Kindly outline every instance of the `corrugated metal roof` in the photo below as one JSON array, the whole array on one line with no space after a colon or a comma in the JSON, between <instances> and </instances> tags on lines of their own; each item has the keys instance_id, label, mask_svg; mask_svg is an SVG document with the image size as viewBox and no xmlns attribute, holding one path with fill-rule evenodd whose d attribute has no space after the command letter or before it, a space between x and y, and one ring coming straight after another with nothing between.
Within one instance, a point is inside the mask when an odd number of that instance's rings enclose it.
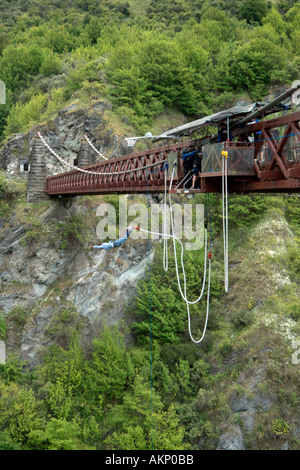
<instances>
[{"instance_id":1,"label":"corrugated metal roof","mask_svg":"<svg viewBox=\"0 0 300 470\"><path fill-rule=\"evenodd\" d=\"M290 107L279 104L286 99L298 89L299 89L300 85L296 84L295 86L287 90L281 95L269 103L256 102L245 106L235 106L226 110L204 117L186 124L167 131L156 137L153 141L158 141L167 137L188 135L194 131L210 124L216 124L226 120L229 118L243 118L240 122L245 123L249 121L246 116L252 119L259 116L281 111Z\"/></svg>"},{"instance_id":2,"label":"corrugated metal roof","mask_svg":"<svg viewBox=\"0 0 300 470\"><path fill-rule=\"evenodd\" d=\"M207 116L178 127L174 128L163 133L154 140L157 141L166 137L169 135L179 136L180 135L184 135L192 132L211 123L217 123L225 120L227 117L240 116L253 112L257 105L256 103L245 106L236 106L226 110Z\"/></svg>"}]
</instances>

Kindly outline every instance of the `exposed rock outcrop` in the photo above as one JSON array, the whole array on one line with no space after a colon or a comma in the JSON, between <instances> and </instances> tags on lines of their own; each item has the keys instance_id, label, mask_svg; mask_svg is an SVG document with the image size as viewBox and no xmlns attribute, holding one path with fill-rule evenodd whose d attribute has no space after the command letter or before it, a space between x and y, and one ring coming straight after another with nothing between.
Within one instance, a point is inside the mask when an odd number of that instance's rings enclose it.
<instances>
[{"instance_id":1,"label":"exposed rock outcrop","mask_svg":"<svg viewBox=\"0 0 300 470\"><path fill-rule=\"evenodd\" d=\"M91 104L89 108L84 108L76 102L60 110L54 120L34 128L27 133L15 134L9 138L0 150L0 170L4 170L7 176L19 175L21 170L23 170L22 162L28 162L30 165L30 156L34 138L37 131L41 132L52 149L67 162L72 165L78 160L81 142L86 133L99 152L110 158L130 153L125 141L113 129L110 123L105 117L105 112L111 110L111 104L101 100ZM50 175L68 170L69 167L64 168L60 162L46 149L46 159L48 176ZM91 149L95 161L100 161L101 157L97 155L95 151Z\"/></svg>"},{"instance_id":2,"label":"exposed rock outcrop","mask_svg":"<svg viewBox=\"0 0 300 470\"><path fill-rule=\"evenodd\" d=\"M115 324L124 318L128 302L133 299L138 283L147 268L148 258L148 245L142 241L135 243L128 241L126 245L110 252L98 251L91 252L79 243L72 244L66 249L61 249L49 234L49 239L28 244L24 243L26 232L26 226L13 217L1 233L0 248L0 308L6 315L18 308L24 309L26 316L20 329L10 328L8 332L7 353L15 352L32 366L38 363L40 349L58 339L49 333L53 320L62 310L71 309L81 323L81 333L87 347L103 323L110 325ZM74 201L71 210L66 210L61 202L55 203L45 212L40 217L44 224L52 220L67 220L74 213L78 214L85 209ZM16 339L16 330L18 330L19 339Z\"/></svg>"}]
</instances>

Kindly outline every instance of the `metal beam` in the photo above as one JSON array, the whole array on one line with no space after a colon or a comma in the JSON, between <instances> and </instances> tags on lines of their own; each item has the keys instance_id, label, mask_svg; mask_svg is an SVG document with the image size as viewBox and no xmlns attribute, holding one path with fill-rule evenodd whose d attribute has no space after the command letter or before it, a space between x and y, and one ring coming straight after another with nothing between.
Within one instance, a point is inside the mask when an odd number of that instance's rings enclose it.
<instances>
[{"instance_id":1,"label":"metal beam","mask_svg":"<svg viewBox=\"0 0 300 470\"><path fill-rule=\"evenodd\" d=\"M262 116L273 107L279 103L280 103L286 99L290 96L296 91L300 88L300 84L287 90L282 94L270 102L263 106L259 109L250 114L239 122L239 125L243 125L260 116Z\"/></svg>"}]
</instances>

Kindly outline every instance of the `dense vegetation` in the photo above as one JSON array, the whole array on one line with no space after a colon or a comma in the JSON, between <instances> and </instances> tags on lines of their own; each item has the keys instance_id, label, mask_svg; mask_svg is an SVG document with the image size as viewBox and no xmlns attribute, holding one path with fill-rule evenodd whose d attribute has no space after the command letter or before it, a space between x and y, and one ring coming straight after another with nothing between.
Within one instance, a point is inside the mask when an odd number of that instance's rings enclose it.
<instances>
[{"instance_id":1,"label":"dense vegetation","mask_svg":"<svg viewBox=\"0 0 300 470\"><path fill-rule=\"evenodd\" d=\"M7 105L0 108L0 139L28 128L35 122L47 119L70 99L90 99L96 96L109 99L114 105L114 112L131 123L142 132L165 107L178 109L191 116L198 116L232 103L239 96L257 100L274 85L291 83L293 79L298 78L300 62L299 53L300 7L295 0L282 0L270 3L265 0L216 1L200 0L167 0L135 2L80 0L69 2L2 0L0 8L0 79L5 82L7 90Z\"/></svg>"},{"instance_id":2,"label":"dense vegetation","mask_svg":"<svg viewBox=\"0 0 300 470\"><path fill-rule=\"evenodd\" d=\"M213 262L209 327L205 341L199 348L190 341L187 330L186 308L177 287L172 250L169 255L169 272L165 272L162 265L162 247L158 246L151 270L150 286L148 277L140 281L135 302L130 301L124 323L116 327L106 327L97 334L89 351L84 351L81 345L82 323L75 306L65 300L62 288L64 280L56 282L54 288L64 304L53 317L47 332L50 340L56 338L57 345L44 348L41 365L30 370L14 355L9 356L6 364L0 366L0 449L70 450L74 449L159 450L210 448L215 448L220 432L218 426L230 415L229 400L236 393L243 394L243 387L237 384L237 377L257 366L250 358L275 340L274 333L254 326L254 308L262 302L260 290L248 285L227 309L223 293L222 212L220 197L211 196L206 207L212 222ZM288 434L300 402L297 392L297 368L288 365L288 351L276 336L276 349L272 348L269 367L270 381L260 385L268 388L276 382L283 389L277 408L268 414L264 413L263 431L259 429L248 437L248 448L276 448ZM230 228L230 258L233 263L240 252L252 246L251 231L262 218L275 211L276 216L286 216L298 240L300 235L298 198L235 196L229 200ZM296 293L300 280L300 262L298 245L292 244L279 262L288 269L293 284L289 284L288 299L286 290L278 291L270 298L264 308L276 309L278 303L281 307L281 316L300 322L299 298ZM197 297L203 273L203 250L185 253L189 298ZM21 329L38 305L32 311L16 306L8 315L0 314L0 339L6 340L9 329ZM23 205L24 189L1 176L1 198L11 202L6 217ZM191 307L193 332L198 337L203 327L206 305L205 301ZM27 214L28 231L36 244L35 232L42 236L34 221L34 215L48 207L48 202L31 208ZM71 244L77 243L81 251L85 232L77 233L77 228L68 232ZM239 351L240 361L221 367L233 351ZM285 367L279 375L272 361L285 361ZM44 227L49 236L59 236L59 231ZM195 202L204 203L204 196L198 195ZM80 230L88 226L87 219ZM259 270L263 270L267 267L261 264ZM231 273L231 284L235 279Z\"/></svg>"},{"instance_id":3,"label":"dense vegetation","mask_svg":"<svg viewBox=\"0 0 300 470\"><path fill-rule=\"evenodd\" d=\"M260 386L268 389L277 386L278 406L263 415L247 442L248 449L277 448L287 435L300 404L295 369L290 366L281 340L262 327L253 328L254 310L264 301L249 281L229 311L223 298L222 211L219 197L211 196L209 206L213 239L213 261L211 313L207 338L201 349L192 344L187 333L186 310L178 291L174 270L174 257L170 254L168 275L163 271L159 246L151 271L151 291L148 278L139 282L137 300L128 306L126 325L105 329L97 335L88 354L80 345L81 321L75 307L64 300L64 308L55 316L47 333L51 339L58 335L61 344L44 349L42 364L32 371L12 355L0 369L0 449L58 450L87 449L182 449L215 448L219 435L218 425L230 417L229 398L244 391L236 380L242 372L250 372L260 359L258 351L271 351L273 355L268 363L268 377ZM289 83L299 77L300 7L294 0L271 2L264 0L154 0L136 1L81 0L69 1L3 0L0 5L0 78L7 86L7 105L0 107L0 135L2 139L49 118L71 99L88 100L100 97L113 103L115 113L142 132L167 107L179 110L190 116L199 116L233 102L239 97L261 98L272 86ZM282 316L300 323L299 299L295 293L300 284L299 229L299 201L295 198L275 198L243 196L230 198L230 256L238 264L236 253L249 250L257 241L251 239L248 232L269 210L287 218L297 238L278 262L288 270L292 284L268 298L267 306L272 311L280 303ZM24 189L0 176L1 217L8 220L15 205L24 203ZM185 255L189 295L197 297L202 274L203 251ZM21 328L33 313L17 307L6 316L0 311L0 339L6 340L8 328ZM65 250L74 238L79 245L86 239L77 218L54 230ZM27 243L44 235L33 211L27 214L27 233L23 241ZM202 331L206 302L191 307L194 333ZM223 366L232 351L241 359ZM197 197L196 202L204 202L202 195ZM151 323L149 317L151 292Z\"/></svg>"}]
</instances>

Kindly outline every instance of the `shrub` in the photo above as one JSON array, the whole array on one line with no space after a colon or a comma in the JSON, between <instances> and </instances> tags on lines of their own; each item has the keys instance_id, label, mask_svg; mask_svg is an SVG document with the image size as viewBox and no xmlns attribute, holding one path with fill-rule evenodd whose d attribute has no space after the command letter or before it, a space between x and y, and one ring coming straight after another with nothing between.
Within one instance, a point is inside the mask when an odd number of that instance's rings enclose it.
<instances>
[{"instance_id":1,"label":"shrub","mask_svg":"<svg viewBox=\"0 0 300 470\"><path fill-rule=\"evenodd\" d=\"M7 325L5 319L5 313L2 311L0 311L0 340L6 341Z\"/></svg>"},{"instance_id":2,"label":"shrub","mask_svg":"<svg viewBox=\"0 0 300 470\"><path fill-rule=\"evenodd\" d=\"M45 59L40 68L40 73L46 76L50 76L52 75L59 74L60 73L62 64L60 58L50 50L47 54Z\"/></svg>"},{"instance_id":3,"label":"shrub","mask_svg":"<svg viewBox=\"0 0 300 470\"><path fill-rule=\"evenodd\" d=\"M281 419L277 418L272 423L272 430L275 435L279 436L283 434L287 434L289 431L289 427L285 421Z\"/></svg>"},{"instance_id":4,"label":"shrub","mask_svg":"<svg viewBox=\"0 0 300 470\"><path fill-rule=\"evenodd\" d=\"M253 315L249 308L245 310L239 311L231 311L229 317L230 322L236 327L238 328L242 328L250 325L253 321Z\"/></svg>"},{"instance_id":5,"label":"shrub","mask_svg":"<svg viewBox=\"0 0 300 470\"><path fill-rule=\"evenodd\" d=\"M81 216L77 215L72 215L68 221L69 222L61 223L57 223L57 231L58 237L60 241L60 248L65 249L73 243L76 242L84 243L87 239L87 235L85 230L86 228L84 224Z\"/></svg>"},{"instance_id":6,"label":"shrub","mask_svg":"<svg viewBox=\"0 0 300 470\"><path fill-rule=\"evenodd\" d=\"M17 103L13 106L11 110L7 120L7 125L3 135L8 136L15 133L20 132L25 129L30 128L35 122L39 121L40 116L44 109L47 102L47 95L39 94L34 96L25 104Z\"/></svg>"}]
</instances>

